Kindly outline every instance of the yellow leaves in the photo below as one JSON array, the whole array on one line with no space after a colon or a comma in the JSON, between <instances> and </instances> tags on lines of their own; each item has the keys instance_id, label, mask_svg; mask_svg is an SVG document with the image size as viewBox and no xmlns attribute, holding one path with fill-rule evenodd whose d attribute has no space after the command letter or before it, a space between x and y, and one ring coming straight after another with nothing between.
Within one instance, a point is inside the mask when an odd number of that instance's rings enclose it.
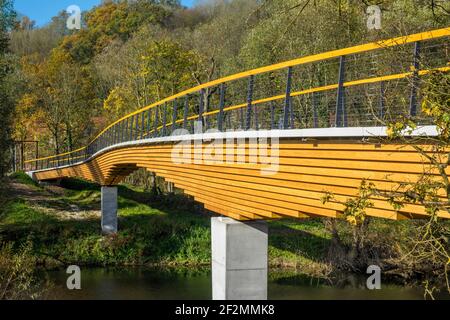
<instances>
[{"instance_id":1,"label":"yellow leaves","mask_svg":"<svg viewBox=\"0 0 450 320\"><path fill-rule=\"evenodd\" d=\"M394 129L390 126L389 125L386 132L388 137L391 138L394 136Z\"/></svg>"},{"instance_id":2,"label":"yellow leaves","mask_svg":"<svg viewBox=\"0 0 450 320\"><path fill-rule=\"evenodd\" d=\"M104 102L103 107L104 109L109 111L113 110L117 110L122 108L124 104L124 102L121 96L119 87L112 90L107 98Z\"/></svg>"},{"instance_id":3,"label":"yellow leaves","mask_svg":"<svg viewBox=\"0 0 450 320\"><path fill-rule=\"evenodd\" d=\"M35 96L31 94L27 93L22 96L22 97L19 101L16 108L16 112L21 113L28 113L35 105L37 100Z\"/></svg>"},{"instance_id":4,"label":"yellow leaves","mask_svg":"<svg viewBox=\"0 0 450 320\"><path fill-rule=\"evenodd\" d=\"M347 216L346 219L350 224L354 226L358 225L358 221L357 221L356 217L352 216Z\"/></svg>"},{"instance_id":5,"label":"yellow leaves","mask_svg":"<svg viewBox=\"0 0 450 320\"><path fill-rule=\"evenodd\" d=\"M126 88L120 87L115 87L110 93L106 100L104 101L103 106L104 109L111 112L113 117L117 117L124 114L129 111L129 107L134 107L136 106L130 103L131 100L130 93Z\"/></svg>"},{"instance_id":6,"label":"yellow leaves","mask_svg":"<svg viewBox=\"0 0 450 320\"><path fill-rule=\"evenodd\" d=\"M447 144L450 137L450 90L449 92L450 84L450 76L448 73L438 72L433 72L426 79L426 85L423 90L423 97L421 106L422 112L431 117L438 128L441 140Z\"/></svg>"},{"instance_id":7,"label":"yellow leaves","mask_svg":"<svg viewBox=\"0 0 450 320\"><path fill-rule=\"evenodd\" d=\"M333 200L334 199L334 195L332 193L328 192L326 192L321 198L322 205L323 204L325 204Z\"/></svg>"},{"instance_id":8,"label":"yellow leaves","mask_svg":"<svg viewBox=\"0 0 450 320\"><path fill-rule=\"evenodd\" d=\"M388 125L387 132L387 136L390 138L394 138L398 136L405 128L405 123L401 122L397 122L395 123L391 123Z\"/></svg>"},{"instance_id":9,"label":"yellow leaves","mask_svg":"<svg viewBox=\"0 0 450 320\"><path fill-rule=\"evenodd\" d=\"M347 212L345 217L347 221L348 222L353 226L357 226L362 224L365 220L366 216L365 209L366 208L354 211L350 212L352 213Z\"/></svg>"},{"instance_id":10,"label":"yellow leaves","mask_svg":"<svg viewBox=\"0 0 450 320\"><path fill-rule=\"evenodd\" d=\"M392 139L395 138L408 134L412 133L417 127L417 126L414 122L409 119L405 119L402 121L400 121L393 123L388 124L386 132L388 137L388 138Z\"/></svg>"},{"instance_id":11,"label":"yellow leaves","mask_svg":"<svg viewBox=\"0 0 450 320\"><path fill-rule=\"evenodd\" d=\"M431 101L424 100L422 103L422 110L425 114L429 116L436 117L440 116L442 112L440 105Z\"/></svg>"},{"instance_id":12,"label":"yellow leaves","mask_svg":"<svg viewBox=\"0 0 450 320\"><path fill-rule=\"evenodd\" d=\"M31 136L34 136L36 132L34 131L37 127L35 123L42 117L42 113L40 109L36 107L38 98L32 94L25 93L19 100L17 104L15 109L14 124L14 137L20 140L24 140Z\"/></svg>"},{"instance_id":13,"label":"yellow leaves","mask_svg":"<svg viewBox=\"0 0 450 320\"><path fill-rule=\"evenodd\" d=\"M373 203L370 199L376 191L374 184L365 180L363 180L360 186L359 190L359 194L356 198L352 199L348 199L345 204L345 208L344 213L346 219L351 225L356 226L361 225L365 221L366 217L366 209L374 207Z\"/></svg>"}]
</instances>

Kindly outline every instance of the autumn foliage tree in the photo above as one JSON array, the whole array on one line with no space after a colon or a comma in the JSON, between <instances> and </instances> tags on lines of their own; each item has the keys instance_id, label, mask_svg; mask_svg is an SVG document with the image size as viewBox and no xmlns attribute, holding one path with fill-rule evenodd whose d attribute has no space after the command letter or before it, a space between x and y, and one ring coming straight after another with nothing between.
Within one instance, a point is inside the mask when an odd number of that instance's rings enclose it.
<instances>
[{"instance_id":1,"label":"autumn foliage tree","mask_svg":"<svg viewBox=\"0 0 450 320\"><path fill-rule=\"evenodd\" d=\"M110 90L103 104L105 110L114 118L150 104L188 88L196 83L194 75L200 57L193 51L184 49L180 44L165 36L144 28L124 45L114 43L95 59L95 67L103 83L109 86Z\"/></svg>"},{"instance_id":2,"label":"autumn foliage tree","mask_svg":"<svg viewBox=\"0 0 450 320\"><path fill-rule=\"evenodd\" d=\"M437 274L444 278L446 283L448 292L450 293L450 225L442 217L450 217L450 85L450 75L445 72L436 71L431 73L422 80L423 96L421 108L423 113L436 125L437 135L433 137L419 137L412 139L407 137L411 131L420 127L420 119L411 118L390 124L388 130L390 139L399 140L409 144L423 157L428 164L425 168L423 173L417 181L401 185L397 192L387 194L390 201L398 206L402 207L406 204L421 204L429 215L429 219L421 224L416 235L412 240L413 246L407 254L414 258L415 267L424 266L432 269L433 274ZM432 296L432 291L427 292Z\"/></svg>"},{"instance_id":3,"label":"autumn foliage tree","mask_svg":"<svg viewBox=\"0 0 450 320\"><path fill-rule=\"evenodd\" d=\"M13 68L11 60L12 60L8 55L9 32L14 24L16 14L13 9L13 2L10 0L0 0L0 119L0 177L3 177L8 167L10 158L9 151L11 144L11 116L13 111L14 103L10 94L11 89L11 84L8 80Z\"/></svg>"},{"instance_id":4,"label":"autumn foliage tree","mask_svg":"<svg viewBox=\"0 0 450 320\"><path fill-rule=\"evenodd\" d=\"M49 136L39 136L39 140L48 141L53 147L54 152L70 151L87 140L92 130L91 120L95 113L96 96L93 90L95 81L88 66L81 66L76 64L67 53L59 49L54 49L48 60L42 61L24 58L22 62L22 70L26 73L29 86L29 92L24 94L20 100L16 111L17 115L16 128L17 132L23 134L23 124L22 119L35 122L35 127L43 126L48 130Z\"/></svg>"},{"instance_id":5,"label":"autumn foliage tree","mask_svg":"<svg viewBox=\"0 0 450 320\"><path fill-rule=\"evenodd\" d=\"M85 15L85 26L82 30L64 38L61 47L69 53L72 59L80 63L89 63L94 56L102 52L104 48L110 44L113 40L127 41L131 36L135 32L143 25L162 25L170 15L170 10L154 1L137 0L129 3L125 1L117 2L108 2L92 10Z\"/></svg>"}]
</instances>

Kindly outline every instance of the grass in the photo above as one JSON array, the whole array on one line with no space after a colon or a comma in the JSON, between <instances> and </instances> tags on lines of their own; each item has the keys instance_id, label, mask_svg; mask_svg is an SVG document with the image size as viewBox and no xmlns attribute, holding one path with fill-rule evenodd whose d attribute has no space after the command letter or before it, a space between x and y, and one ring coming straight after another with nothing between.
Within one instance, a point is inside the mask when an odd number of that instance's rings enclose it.
<instances>
[{"instance_id":1,"label":"grass","mask_svg":"<svg viewBox=\"0 0 450 320\"><path fill-rule=\"evenodd\" d=\"M6 205L1 210L4 214L0 214L0 226L25 225L33 225L44 223L53 223L57 222L57 219L41 212L30 206L30 204L23 200L17 199L18 200L7 202Z\"/></svg>"},{"instance_id":2,"label":"grass","mask_svg":"<svg viewBox=\"0 0 450 320\"><path fill-rule=\"evenodd\" d=\"M164 197L151 199L149 195L121 186L119 200L119 219L120 231L118 235L104 238L100 232L100 217L96 216L79 220L65 220L47 212L45 206L37 209L34 204L22 199L12 198L0 210L0 236L3 241L13 241L18 246L29 239L33 244L33 252L43 264L62 262L66 264L91 265L142 265L146 264L157 265L198 265L209 264L210 248L210 240L208 220L205 216L189 213L197 211L196 205L192 202L186 203L180 196L174 195L169 199ZM69 189L61 196L55 196L49 199L48 207L53 207L50 201L56 201L64 204L68 207L75 206L81 211L100 210L100 192L97 186L90 184L84 190L85 182L73 180L64 182ZM15 182L22 182L14 177ZM145 204L141 199L147 199ZM149 205L150 200L154 205ZM136 201L140 197L140 202Z\"/></svg>"},{"instance_id":3,"label":"grass","mask_svg":"<svg viewBox=\"0 0 450 320\"><path fill-rule=\"evenodd\" d=\"M10 178L11 179L16 182L19 183L30 186L37 187L37 188L39 187L37 183L26 174L23 172L16 172L11 175Z\"/></svg>"},{"instance_id":4,"label":"grass","mask_svg":"<svg viewBox=\"0 0 450 320\"><path fill-rule=\"evenodd\" d=\"M155 197L138 188L127 186L119 186L119 233L115 236L103 237L100 232L100 218L98 214L100 207L100 189L97 185L74 179L66 179L61 183L65 188L64 195L53 195L39 207L32 202L12 197L0 211L0 235L3 240L12 240L18 246L29 239L33 244L33 253L42 264L50 265L59 263L85 265L144 265L205 266L210 264L210 214L204 212L201 206L178 194ZM270 222L271 233L269 250L271 266L321 265L321 257L326 250L329 241L319 220L299 221ZM55 208L55 202L61 209L75 207L80 211L94 212L97 214L78 220L66 220L46 211L50 208ZM23 174L16 174L12 181L36 187L33 181Z\"/></svg>"},{"instance_id":5,"label":"grass","mask_svg":"<svg viewBox=\"0 0 450 320\"><path fill-rule=\"evenodd\" d=\"M210 248L210 213L205 212L200 205L179 194L174 194L156 197L140 189L125 185L119 187L119 233L114 236L105 237L101 235L100 224L100 189L97 185L78 180L68 179L61 182L65 188L63 193L45 195L46 201L38 203L11 196L0 208L0 241L14 243L14 247L18 248L29 240L32 244L32 253L39 264L49 267L63 265L113 266L136 265L159 266L185 266L192 267L209 266L211 253ZM331 237L320 218L306 220L282 220L269 222L270 235L269 240L269 262L272 267L288 268L318 278L327 277L333 270L333 262L329 256ZM373 250L381 260L391 258L398 248L407 247L409 238L418 222L413 221L393 221L372 219L369 235ZM15 175L12 181L29 185L37 194L45 193L45 189L39 189L27 176ZM351 240L351 231L345 221L340 221L338 227L342 240L347 243ZM85 214L76 219L64 217L64 213L72 213L73 207L79 213Z\"/></svg>"}]
</instances>

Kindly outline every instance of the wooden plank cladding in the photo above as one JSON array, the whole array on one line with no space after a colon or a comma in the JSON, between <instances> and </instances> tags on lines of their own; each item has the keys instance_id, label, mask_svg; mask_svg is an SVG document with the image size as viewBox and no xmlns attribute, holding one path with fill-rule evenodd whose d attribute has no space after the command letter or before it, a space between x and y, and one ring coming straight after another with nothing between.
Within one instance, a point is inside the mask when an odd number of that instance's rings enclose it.
<instances>
[{"instance_id":1,"label":"wooden plank cladding","mask_svg":"<svg viewBox=\"0 0 450 320\"><path fill-rule=\"evenodd\" d=\"M357 195L362 180L371 181L379 191L395 191L400 183L412 183L418 180L424 171L438 179L438 172L432 168L428 160L408 145L370 143L359 140L338 140L318 139L312 140L290 139L281 139L279 143L255 144L255 141L247 139L231 146L218 143L191 144L190 142L182 144L166 143L125 147L108 151L99 155L85 163L63 168L36 172L35 175L38 180L48 180L66 177L77 177L96 182L102 185L116 185L137 169L144 168L164 178L193 197L211 211L240 220L273 219L285 217L304 218L315 216L339 218L344 210L343 203L349 198ZM422 206L408 203L399 211L395 211L385 199L380 197L372 197L374 207L367 209L367 215L391 219L425 218L427 214ZM334 195L333 201L323 204L322 198L328 191ZM441 211L438 216L450 219L449 213ZM431 153L432 145L423 147ZM442 163L447 162L446 158L442 154ZM442 189L441 197L445 195Z\"/></svg>"}]
</instances>

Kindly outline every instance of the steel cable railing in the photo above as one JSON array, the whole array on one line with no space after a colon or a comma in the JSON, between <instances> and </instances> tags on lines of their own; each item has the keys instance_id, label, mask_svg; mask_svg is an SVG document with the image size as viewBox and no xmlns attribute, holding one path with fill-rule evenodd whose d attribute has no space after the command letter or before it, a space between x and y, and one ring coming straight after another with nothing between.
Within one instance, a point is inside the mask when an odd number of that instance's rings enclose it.
<instances>
[{"instance_id":1,"label":"steel cable railing","mask_svg":"<svg viewBox=\"0 0 450 320\"><path fill-rule=\"evenodd\" d=\"M170 136L178 129L184 129L184 134L194 134L195 122L201 122L204 130L232 131L345 127L382 126L406 116L414 117L424 124L429 124L429 120L420 113L420 87L422 79L433 70L450 71L450 51L448 40L450 27L324 53L294 60L237 74L210 82L185 91L130 114L107 127L86 147L71 152L24 162L28 171L72 165L86 160L105 148L139 140Z\"/></svg>"}]
</instances>

